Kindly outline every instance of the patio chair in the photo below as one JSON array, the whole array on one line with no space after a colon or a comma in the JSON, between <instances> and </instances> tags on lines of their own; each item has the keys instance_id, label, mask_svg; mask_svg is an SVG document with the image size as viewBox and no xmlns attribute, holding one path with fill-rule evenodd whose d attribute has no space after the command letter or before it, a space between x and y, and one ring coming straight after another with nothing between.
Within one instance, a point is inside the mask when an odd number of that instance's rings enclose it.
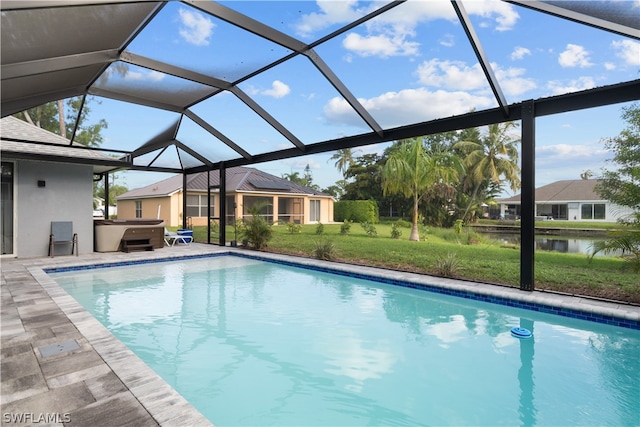
<instances>
[{"instance_id":1,"label":"patio chair","mask_svg":"<svg viewBox=\"0 0 640 427\"><path fill-rule=\"evenodd\" d=\"M78 240L77 233L73 233L73 222L67 221L62 222L51 222L51 232L49 240L49 249L48 256L54 257L55 251L55 246L63 244L67 245L71 244L71 256L75 252L76 256L78 256Z\"/></svg>"},{"instance_id":2,"label":"patio chair","mask_svg":"<svg viewBox=\"0 0 640 427\"><path fill-rule=\"evenodd\" d=\"M165 227L164 240L166 245L171 247L180 242L188 245L193 241L193 237L189 235L182 235L175 232L169 232Z\"/></svg>"}]
</instances>

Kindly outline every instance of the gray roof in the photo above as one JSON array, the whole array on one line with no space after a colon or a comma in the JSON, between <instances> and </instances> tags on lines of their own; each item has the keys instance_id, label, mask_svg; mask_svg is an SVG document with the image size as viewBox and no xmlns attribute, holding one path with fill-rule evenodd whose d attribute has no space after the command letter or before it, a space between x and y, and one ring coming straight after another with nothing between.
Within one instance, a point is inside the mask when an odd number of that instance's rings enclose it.
<instances>
[{"instance_id":1,"label":"gray roof","mask_svg":"<svg viewBox=\"0 0 640 427\"><path fill-rule=\"evenodd\" d=\"M234 167L226 170L226 184L227 192L243 192L286 193L304 195L313 195L321 197L331 197L330 195L267 173L254 168L242 167ZM131 190L118 196L118 200L169 196L177 191L182 190L183 182L183 175L177 175L141 188ZM187 176L187 188L191 191L207 191L207 172ZM210 172L209 185L214 186L220 186L219 171Z\"/></svg>"},{"instance_id":2,"label":"gray roof","mask_svg":"<svg viewBox=\"0 0 640 427\"><path fill-rule=\"evenodd\" d=\"M57 158L59 162L93 165L95 173L100 173L120 167L127 167L126 163L95 150L90 150L77 143L72 143L66 138L31 124L12 116L8 116L0 119L0 132L1 144L0 148L3 158L12 158L37 160L45 158L49 161Z\"/></svg>"},{"instance_id":3,"label":"gray roof","mask_svg":"<svg viewBox=\"0 0 640 427\"><path fill-rule=\"evenodd\" d=\"M595 201L603 201L602 197L597 194L594 189L598 181L594 179L587 180L582 179L578 180L565 180L554 182L536 189L535 192L535 199L536 203L558 202ZM498 199L500 203L521 203L521 195L519 194L510 198Z\"/></svg>"}]
</instances>

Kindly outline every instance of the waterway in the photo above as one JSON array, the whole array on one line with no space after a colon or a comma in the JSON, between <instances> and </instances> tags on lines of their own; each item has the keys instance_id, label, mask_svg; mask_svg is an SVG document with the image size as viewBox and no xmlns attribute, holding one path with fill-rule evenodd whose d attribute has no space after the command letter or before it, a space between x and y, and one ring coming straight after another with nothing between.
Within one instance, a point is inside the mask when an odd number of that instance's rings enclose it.
<instances>
[{"instance_id":1,"label":"waterway","mask_svg":"<svg viewBox=\"0 0 640 427\"><path fill-rule=\"evenodd\" d=\"M553 251L561 253L575 253L588 255L591 254L594 243L603 240L602 238L569 236L543 235L536 235L535 240L536 251ZM483 235L495 240L502 241L513 244L520 245L520 235L511 233L482 233ZM601 256L605 254L600 253L595 256Z\"/></svg>"}]
</instances>

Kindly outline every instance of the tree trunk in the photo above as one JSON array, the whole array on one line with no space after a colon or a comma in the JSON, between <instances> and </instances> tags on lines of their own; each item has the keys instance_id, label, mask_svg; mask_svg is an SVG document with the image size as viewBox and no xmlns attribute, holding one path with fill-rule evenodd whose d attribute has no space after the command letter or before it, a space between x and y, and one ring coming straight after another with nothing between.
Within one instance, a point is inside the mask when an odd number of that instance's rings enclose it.
<instances>
[{"instance_id":1,"label":"tree trunk","mask_svg":"<svg viewBox=\"0 0 640 427\"><path fill-rule=\"evenodd\" d=\"M60 134L61 136L66 138L66 126L64 116L64 107L62 99L57 101L58 107L59 118L60 128Z\"/></svg>"},{"instance_id":2,"label":"tree trunk","mask_svg":"<svg viewBox=\"0 0 640 427\"><path fill-rule=\"evenodd\" d=\"M420 240L418 228L418 200L417 196L414 196L414 207L412 219L412 227L409 239L411 241L418 241Z\"/></svg>"}]
</instances>

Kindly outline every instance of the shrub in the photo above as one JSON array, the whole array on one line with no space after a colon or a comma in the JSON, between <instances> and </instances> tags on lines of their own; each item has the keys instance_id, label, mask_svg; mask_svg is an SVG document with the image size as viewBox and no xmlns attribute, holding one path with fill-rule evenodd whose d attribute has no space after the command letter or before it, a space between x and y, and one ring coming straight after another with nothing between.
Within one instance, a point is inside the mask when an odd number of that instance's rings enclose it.
<instances>
[{"instance_id":1,"label":"shrub","mask_svg":"<svg viewBox=\"0 0 640 427\"><path fill-rule=\"evenodd\" d=\"M331 241L325 240L315 241L315 258L322 260L331 260L335 258L335 245Z\"/></svg>"},{"instance_id":2,"label":"shrub","mask_svg":"<svg viewBox=\"0 0 640 427\"><path fill-rule=\"evenodd\" d=\"M445 257L439 256L436 260L434 266L435 274L441 276L445 277L452 278L456 276L460 268L461 263L457 258L455 253L450 253Z\"/></svg>"},{"instance_id":3,"label":"shrub","mask_svg":"<svg viewBox=\"0 0 640 427\"><path fill-rule=\"evenodd\" d=\"M291 234L295 234L300 233L302 228L301 224L298 224L293 222L289 222L287 225L288 232Z\"/></svg>"},{"instance_id":4,"label":"shrub","mask_svg":"<svg viewBox=\"0 0 640 427\"><path fill-rule=\"evenodd\" d=\"M403 228L411 228L411 222L403 219L398 219L396 222L397 226Z\"/></svg>"},{"instance_id":5,"label":"shrub","mask_svg":"<svg viewBox=\"0 0 640 427\"><path fill-rule=\"evenodd\" d=\"M377 231L375 227L371 222L366 221L361 223L362 228L363 228L368 236L373 237L377 237Z\"/></svg>"},{"instance_id":6,"label":"shrub","mask_svg":"<svg viewBox=\"0 0 640 427\"><path fill-rule=\"evenodd\" d=\"M398 239L400 238L402 234L402 230L400 228L401 226L397 223L399 222L396 222L392 224L391 233L391 237L394 239Z\"/></svg>"},{"instance_id":7,"label":"shrub","mask_svg":"<svg viewBox=\"0 0 640 427\"><path fill-rule=\"evenodd\" d=\"M273 231L271 227L264 218L256 214L254 214L251 219L245 221L244 227L241 231L241 236L243 243L251 245L255 249L259 250L267 247L269 241L272 237Z\"/></svg>"},{"instance_id":8,"label":"shrub","mask_svg":"<svg viewBox=\"0 0 640 427\"><path fill-rule=\"evenodd\" d=\"M316 235L322 235L324 232L324 225L322 223L318 223L315 231Z\"/></svg>"},{"instance_id":9,"label":"shrub","mask_svg":"<svg viewBox=\"0 0 640 427\"><path fill-rule=\"evenodd\" d=\"M343 201L339 201L334 204L334 217L336 221L340 221L349 220L355 222L366 222L377 223L379 220L379 215L377 203L372 200L345 200Z\"/></svg>"},{"instance_id":10,"label":"shrub","mask_svg":"<svg viewBox=\"0 0 640 427\"><path fill-rule=\"evenodd\" d=\"M343 223L340 228L340 233L343 235L348 235L350 232L352 222L350 220L346 219L343 222Z\"/></svg>"}]
</instances>

